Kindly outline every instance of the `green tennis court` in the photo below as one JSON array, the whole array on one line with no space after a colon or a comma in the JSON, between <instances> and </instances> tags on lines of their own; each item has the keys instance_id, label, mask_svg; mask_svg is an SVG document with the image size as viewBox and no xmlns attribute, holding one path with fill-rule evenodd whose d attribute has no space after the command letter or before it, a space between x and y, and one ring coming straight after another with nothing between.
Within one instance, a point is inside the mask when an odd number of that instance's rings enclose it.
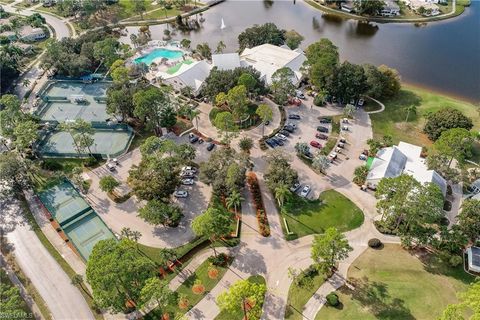
<instances>
[{"instance_id":1,"label":"green tennis court","mask_svg":"<svg viewBox=\"0 0 480 320\"><path fill-rule=\"evenodd\" d=\"M62 122L69 120L82 119L91 122L97 121L104 122L111 117L106 111L106 92L111 83L107 82L85 83L80 81L59 81L55 82L49 82L41 94L44 102L36 114L44 121L55 121Z\"/></svg>"},{"instance_id":2,"label":"green tennis court","mask_svg":"<svg viewBox=\"0 0 480 320\"><path fill-rule=\"evenodd\" d=\"M92 137L93 137L94 142L90 149L91 153L107 158L107 156L114 157L118 156L127 151L128 148L133 137L133 132L130 127L117 125L117 126L110 129L98 128L94 126L95 131ZM89 157L89 150L82 150L79 154L75 146L72 136L68 132L60 131L55 131L47 134L38 146L39 153L44 157Z\"/></svg>"},{"instance_id":3,"label":"green tennis court","mask_svg":"<svg viewBox=\"0 0 480 320\"><path fill-rule=\"evenodd\" d=\"M111 238L115 238L113 234L92 208L88 204L68 180L65 181L38 194L41 201L60 225L62 229L84 259L87 260L94 246L98 241Z\"/></svg>"}]
</instances>

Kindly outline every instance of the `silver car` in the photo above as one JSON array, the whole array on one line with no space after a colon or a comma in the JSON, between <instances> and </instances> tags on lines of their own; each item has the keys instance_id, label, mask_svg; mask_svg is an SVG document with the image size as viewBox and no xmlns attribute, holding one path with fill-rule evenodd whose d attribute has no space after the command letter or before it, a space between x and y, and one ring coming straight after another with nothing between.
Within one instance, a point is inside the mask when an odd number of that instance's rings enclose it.
<instances>
[{"instance_id":1,"label":"silver car","mask_svg":"<svg viewBox=\"0 0 480 320\"><path fill-rule=\"evenodd\" d=\"M311 187L309 185L305 185L301 191L300 194L300 196L306 198L310 192L311 191Z\"/></svg>"},{"instance_id":2,"label":"silver car","mask_svg":"<svg viewBox=\"0 0 480 320\"><path fill-rule=\"evenodd\" d=\"M174 192L174 196L177 198L187 198L188 196L188 192L183 190L178 190Z\"/></svg>"}]
</instances>

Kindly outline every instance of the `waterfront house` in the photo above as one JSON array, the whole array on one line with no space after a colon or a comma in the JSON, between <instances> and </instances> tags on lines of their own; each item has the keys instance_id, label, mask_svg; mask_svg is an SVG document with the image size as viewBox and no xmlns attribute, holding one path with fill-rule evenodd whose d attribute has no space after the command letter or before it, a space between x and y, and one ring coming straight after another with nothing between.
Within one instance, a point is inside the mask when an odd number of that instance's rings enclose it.
<instances>
[{"instance_id":1,"label":"waterfront house","mask_svg":"<svg viewBox=\"0 0 480 320\"><path fill-rule=\"evenodd\" d=\"M392 0L388 0L384 1L385 4L380 13L382 16L389 17L396 16L400 15L400 8L398 4Z\"/></svg>"},{"instance_id":2,"label":"waterfront house","mask_svg":"<svg viewBox=\"0 0 480 320\"><path fill-rule=\"evenodd\" d=\"M240 64L246 67L251 66L261 73L262 78L268 86L272 83L272 75L279 69L286 67L290 68L293 72L294 76L291 80L294 85L298 86L302 79L301 69L306 58L304 52L300 49L292 50L286 46L281 47L269 44L265 44L251 48L246 48L240 55Z\"/></svg>"},{"instance_id":3,"label":"waterfront house","mask_svg":"<svg viewBox=\"0 0 480 320\"><path fill-rule=\"evenodd\" d=\"M382 178L390 178L399 176L402 174L407 174L411 176L421 183L434 183L438 185L444 196L446 195L447 187L446 180L435 171L433 170L429 170L425 162L425 159L421 157L422 147L404 142L400 142L398 146L395 146L384 148L378 151L372 163L366 180L367 186L375 188Z\"/></svg>"},{"instance_id":4,"label":"waterfront house","mask_svg":"<svg viewBox=\"0 0 480 320\"><path fill-rule=\"evenodd\" d=\"M167 72L161 71L156 74L156 78L160 80L164 83L172 86L176 90L180 90L183 88L188 87L192 88L194 96L196 96L199 94L204 81L209 74L211 69L211 65L204 60L200 61L196 61L190 64L182 64L178 70L175 73L171 74Z\"/></svg>"}]
</instances>

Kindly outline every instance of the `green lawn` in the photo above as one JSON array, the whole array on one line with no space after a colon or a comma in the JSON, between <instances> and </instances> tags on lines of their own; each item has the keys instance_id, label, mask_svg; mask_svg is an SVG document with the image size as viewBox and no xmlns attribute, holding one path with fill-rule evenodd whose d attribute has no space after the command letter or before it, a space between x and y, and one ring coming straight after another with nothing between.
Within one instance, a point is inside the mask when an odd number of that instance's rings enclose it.
<instances>
[{"instance_id":1,"label":"green lawn","mask_svg":"<svg viewBox=\"0 0 480 320\"><path fill-rule=\"evenodd\" d=\"M240 303L237 310L234 314L225 311L221 311L215 318L215 320L242 320L244 319L243 312L241 308ZM262 276L258 275L254 276L248 277L248 281L252 283L265 284L265 280ZM263 301L262 300L261 305L263 305Z\"/></svg>"},{"instance_id":2,"label":"green lawn","mask_svg":"<svg viewBox=\"0 0 480 320\"><path fill-rule=\"evenodd\" d=\"M302 320L302 313L303 308L308 301L318 289L325 281L325 275L317 271L317 272L313 274L310 277L306 275L301 275L302 279L299 280L299 284L292 282L289 290L287 303L287 307L285 311L285 319L292 320Z\"/></svg>"},{"instance_id":3,"label":"green lawn","mask_svg":"<svg viewBox=\"0 0 480 320\"><path fill-rule=\"evenodd\" d=\"M363 213L354 203L344 196L336 191L332 190L328 190L320 194L319 200L306 200L297 196L293 197L289 202L284 205L284 212L283 214L287 221L290 231L294 233L299 237L311 234L316 234L323 233L328 227L335 227L342 232L354 229L358 227L363 223L364 217Z\"/></svg>"},{"instance_id":4,"label":"green lawn","mask_svg":"<svg viewBox=\"0 0 480 320\"><path fill-rule=\"evenodd\" d=\"M227 267L217 266L218 274L215 279L211 279L208 274L210 263L207 259L195 271L192 275L188 277L176 291L177 295L186 297L189 303L188 308L183 310L176 304L169 305L165 310L160 311L159 309L155 309L143 318L145 319L160 319L160 315L166 312L179 316L185 313L200 301L215 287L228 269ZM196 280L200 280L205 288L204 294L197 294L193 293L192 288Z\"/></svg>"},{"instance_id":5,"label":"green lawn","mask_svg":"<svg viewBox=\"0 0 480 320\"><path fill-rule=\"evenodd\" d=\"M372 122L374 138L382 138L386 133L393 137L394 143L401 141L428 146L433 144L422 131L425 121L425 115L429 112L434 112L446 107L449 107L457 109L473 120L474 126L474 130L480 130L480 114L478 111L478 107L470 103L458 100L419 88L404 85L399 94L395 97L389 100L381 101L385 104L386 110L380 113L370 115ZM405 122L407 114L406 108L411 105L417 106L417 115L410 114L408 122ZM368 103L373 104L370 100Z\"/></svg>"},{"instance_id":6,"label":"green lawn","mask_svg":"<svg viewBox=\"0 0 480 320\"><path fill-rule=\"evenodd\" d=\"M399 246L387 244L382 250L367 249L349 268L348 277L355 286L355 290L350 290L344 287L338 293L342 305L338 308L323 307L317 315L316 320L325 319L354 319L358 320L383 319L437 319L443 310L448 304L457 302L457 294L465 290L473 278L465 273L461 266L457 268L452 268L442 263L435 257L424 254L421 260Z\"/></svg>"}]
</instances>

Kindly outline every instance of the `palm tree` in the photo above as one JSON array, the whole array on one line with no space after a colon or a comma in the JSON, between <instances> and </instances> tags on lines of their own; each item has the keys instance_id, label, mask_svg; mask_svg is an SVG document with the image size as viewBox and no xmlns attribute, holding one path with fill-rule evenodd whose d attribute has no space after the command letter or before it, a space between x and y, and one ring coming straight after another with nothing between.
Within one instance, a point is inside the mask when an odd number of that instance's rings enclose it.
<instances>
[{"instance_id":1,"label":"palm tree","mask_svg":"<svg viewBox=\"0 0 480 320\"><path fill-rule=\"evenodd\" d=\"M28 87L30 85L31 81L28 79L24 79L22 82L23 87Z\"/></svg>"},{"instance_id":2,"label":"palm tree","mask_svg":"<svg viewBox=\"0 0 480 320\"><path fill-rule=\"evenodd\" d=\"M77 286L78 286L91 298L93 298L88 290L87 291L83 285L83 279L82 275L78 274L76 274L72 276L71 280L71 284Z\"/></svg>"},{"instance_id":3,"label":"palm tree","mask_svg":"<svg viewBox=\"0 0 480 320\"><path fill-rule=\"evenodd\" d=\"M234 190L230 193L229 197L226 198L226 204L228 209L234 208L235 214L237 214L237 207L239 207L240 206L242 201L244 200L240 193L236 190Z\"/></svg>"},{"instance_id":4,"label":"palm tree","mask_svg":"<svg viewBox=\"0 0 480 320\"><path fill-rule=\"evenodd\" d=\"M278 186L274 189L275 197L280 207L282 207L284 203L284 201L288 199L290 197L291 193L289 189L285 184L282 184Z\"/></svg>"},{"instance_id":5,"label":"palm tree","mask_svg":"<svg viewBox=\"0 0 480 320\"><path fill-rule=\"evenodd\" d=\"M407 113L405 122L408 122L408 120L410 113L414 114L415 116L417 113L417 107L415 105L411 105L406 109L407 111Z\"/></svg>"},{"instance_id":6,"label":"palm tree","mask_svg":"<svg viewBox=\"0 0 480 320\"><path fill-rule=\"evenodd\" d=\"M217 45L215 52L217 54L223 53L223 51L226 47L225 43L221 40L220 40Z\"/></svg>"},{"instance_id":7,"label":"palm tree","mask_svg":"<svg viewBox=\"0 0 480 320\"><path fill-rule=\"evenodd\" d=\"M195 124L197 132L198 130L198 119L201 112L199 110L195 110L191 109L188 114L190 121L194 121L192 120L195 119Z\"/></svg>"}]
</instances>

